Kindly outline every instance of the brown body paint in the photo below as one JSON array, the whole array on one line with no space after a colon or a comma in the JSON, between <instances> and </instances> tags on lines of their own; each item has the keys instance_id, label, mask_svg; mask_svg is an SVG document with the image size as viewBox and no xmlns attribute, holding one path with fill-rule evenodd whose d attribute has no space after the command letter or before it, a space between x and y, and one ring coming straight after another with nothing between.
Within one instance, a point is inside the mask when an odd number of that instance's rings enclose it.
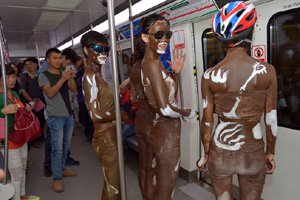
<instances>
[{"instance_id":1,"label":"brown body paint","mask_svg":"<svg viewBox=\"0 0 300 200\"><path fill-rule=\"evenodd\" d=\"M138 103L139 105L135 120L135 131L138 142L139 160L139 165L138 178L139 184L142 194L144 200L154 200L154 192L155 186L153 183L153 178L155 175L155 167L152 167L152 163L154 158L153 149L152 149L150 137L152 126L153 121L155 117L155 113L153 109L149 104L144 94L144 89L141 83L141 68L142 60L138 60L133 66L130 72L130 95L131 103Z\"/></svg>"},{"instance_id":2,"label":"brown body paint","mask_svg":"<svg viewBox=\"0 0 300 200\"><path fill-rule=\"evenodd\" d=\"M275 170L274 153L276 137L275 128L277 125L276 116L277 84L276 73L274 67L267 63L256 60L247 55L245 47L235 47L233 48L228 48L226 58L214 67L206 71L203 76L201 89L203 101L203 118L201 124L201 136L205 151L205 158L203 163L198 166L200 171L207 171L206 166L207 165L217 199L233 199L232 186L232 175L237 174L238 176L240 191L240 199L250 199L259 200L263 189L266 173L271 173ZM265 113L267 144L267 151L264 153L264 144L260 127L260 120L263 113ZM218 123L212 136L213 118L213 113L214 109L218 117Z\"/></svg>"},{"instance_id":3,"label":"brown body paint","mask_svg":"<svg viewBox=\"0 0 300 200\"><path fill-rule=\"evenodd\" d=\"M82 82L86 106L94 125L95 130L92 144L97 155L101 163L104 177L104 184L102 192L102 200L121 200L120 187L120 181L118 157L117 144L116 128L113 122L116 118L115 113L113 89L104 80L101 75L101 66L96 58L99 54L92 49L84 47L84 51L87 56L86 70L85 71ZM108 45L100 43L99 45ZM121 116L125 116L123 112Z\"/></svg>"},{"instance_id":4,"label":"brown body paint","mask_svg":"<svg viewBox=\"0 0 300 200\"><path fill-rule=\"evenodd\" d=\"M188 117L191 113L191 109L187 109L183 110L176 107L174 103L177 94L178 84L178 74L174 74L172 78L163 66L160 60L160 56L157 52L160 42L165 42L169 43L170 40L165 37L156 40L152 35L142 33L142 38L146 45L145 57L144 57L142 65L141 81L144 88L144 92L148 102L154 110L155 114L154 118L151 123L150 142L150 148L154 155L148 156L149 160L147 162L153 158L151 164L152 168L155 170L155 175L149 173L152 177L152 183L154 187L154 200L168 200L173 198L175 182L178 176L180 165L180 140L181 122L180 117L183 116ZM154 33L158 31L168 32L170 28L165 20L157 21L151 26L149 33ZM174 63L181 62L181 70L182 68L184 60L182 57L182 51L179 59L179 53L175 55L174 51ZM149 189L146 184L146 191ZM179 69L176 73L181 73ZM173 63L171 66L174 69Z\"/></svg>"}]
</instances>

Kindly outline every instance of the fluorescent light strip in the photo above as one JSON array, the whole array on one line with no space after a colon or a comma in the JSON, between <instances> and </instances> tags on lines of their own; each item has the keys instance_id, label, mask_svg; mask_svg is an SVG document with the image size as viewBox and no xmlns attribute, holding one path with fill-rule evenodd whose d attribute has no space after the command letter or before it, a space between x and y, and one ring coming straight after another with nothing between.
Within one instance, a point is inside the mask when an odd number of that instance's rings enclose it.
<instances>
[{"instance_id":1,"label":"fluorescent light strip","mask_svg":"<svg viewBox=\"0 0 300 200\"><path fill-rule=\"evenodd\" d=\"M141 0L141 1L133 5L132 10L133 16L138 14L161 3L165 2L167 0ZM129 22L129 9L127 8L115 16L115 26L120 26L118 25L124 24ZM94 29L92 30L102 33L110 29L109 28L108 19L100 24L92 28ZM71 46L72 45L72 41L71 40L58 48L61 50L62 50ZM81 38L84 33L74 38L74 45L78 44L79 43Z\"/></svg>"}]
</instances>

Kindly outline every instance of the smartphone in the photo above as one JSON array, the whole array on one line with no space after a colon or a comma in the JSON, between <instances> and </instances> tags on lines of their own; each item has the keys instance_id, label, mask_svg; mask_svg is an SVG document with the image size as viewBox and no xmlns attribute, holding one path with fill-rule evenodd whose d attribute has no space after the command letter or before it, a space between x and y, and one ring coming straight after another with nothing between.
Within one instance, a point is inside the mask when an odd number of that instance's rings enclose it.
<instances>
[{"instance_id":1,"label":"smartphone","mask_svg":"<svg viewBox=\"0 0 300 200\"><path fill-rule=\"evenodd\" d=\"M66 66L66 71L70 71L71 70L71 66Z\"/></svg>"}]
</instances>

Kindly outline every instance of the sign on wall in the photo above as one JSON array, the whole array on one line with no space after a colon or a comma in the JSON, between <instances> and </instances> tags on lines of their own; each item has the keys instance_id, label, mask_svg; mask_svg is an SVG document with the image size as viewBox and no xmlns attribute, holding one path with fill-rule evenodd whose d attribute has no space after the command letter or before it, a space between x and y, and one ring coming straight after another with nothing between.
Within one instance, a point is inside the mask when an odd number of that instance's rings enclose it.
<instances>
[{"instance_id":1,"label":"sign on wall","mask_svg":"<svg viewBox=\"0 0 300 200\"><path fill-rule=\"evenodd\" d=\"M263 62L266 62L266 46L264 45L256 45L252 47L252 57L255 59L257 59Z\"/></svg>"},{"instance_id":2,"label":"sign on wall","mask_svg":"<svg viewBox=\"0 0 300 200\"><path fill-rule=\"evenodd\" d=\"M184 30L178 30L173 32L173 37L174 49L184 49L185 47L185 39Z\"/></svg>"}]
</instances>

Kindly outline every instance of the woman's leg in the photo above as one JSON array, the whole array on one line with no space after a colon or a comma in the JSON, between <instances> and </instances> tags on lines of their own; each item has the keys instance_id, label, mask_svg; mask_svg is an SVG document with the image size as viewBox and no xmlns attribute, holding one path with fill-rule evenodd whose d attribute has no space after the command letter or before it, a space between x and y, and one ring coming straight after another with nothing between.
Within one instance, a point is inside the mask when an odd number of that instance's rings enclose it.
<instances>
[{"instance_id":1,"label":"woman's leg","mask_svg":"<svg viewBox=\"0 0 300 200\"><path fill-rule=\"evenodd\" d=\"M104 184L102 192L102 200L121 200L120 179L119 171L118 156L117 141L116 130L115 125L101 132L95 132L92 144L97 155L102 165L103 174L104 178Z\"/></svg>"},{"instance_id":2,"label":"woman's leg","mask_svg":"<svg viewBox=\"0 0 300 200\"><path fill-rule=\"evenodd\" d=\"M151 134L151 140L156 161L156 176L153 177L153 184L156 185L155 200L168 200L173 199L175 183L178 176L180 165L180 136L181 124L180 119L167 119L165 120L157 121L155 125Z\"/></svg>"},{"instance_id":3,"label":"woman's leg","mask_svg":"<svg viewBox=\"0 0 300 200\"><path fill-rule=\"evenodd\" d=\"M28 154L27 143L26 143L20 148L20 152L22 163L22 171L23 169L22 176L23 176L20 188L20 196L26 195L25 194L26 192L25 191L26 175L27 159Z\"/></svg>"}]
</instances>

